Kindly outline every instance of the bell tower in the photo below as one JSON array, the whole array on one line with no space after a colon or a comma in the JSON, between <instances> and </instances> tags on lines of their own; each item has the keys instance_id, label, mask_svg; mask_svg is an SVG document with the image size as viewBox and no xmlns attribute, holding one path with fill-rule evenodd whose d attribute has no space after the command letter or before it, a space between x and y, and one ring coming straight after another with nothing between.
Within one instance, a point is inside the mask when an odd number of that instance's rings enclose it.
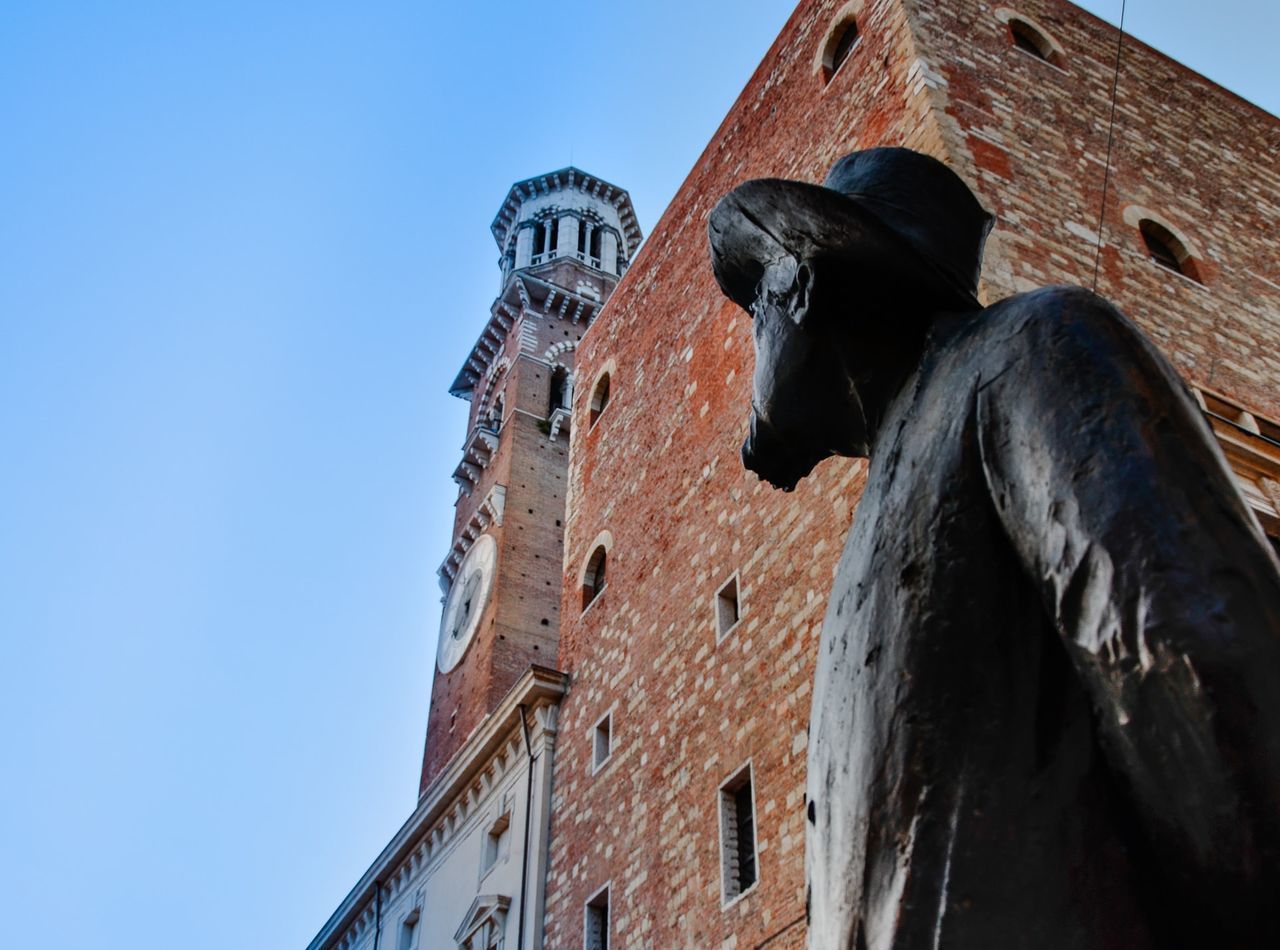
<instances>
[{"instance_id":1,"label":"bell tower","mask_svg":"<svg viewBox=\"0 0 1280 950\"><path fill-rule=\"evenodd\" d=\"M531 664L554 667L557 655L568 442L576 344L613 290L639 246L642 236L627 191L571 167L513 184L491 227L500 252L501 287L486 324L449 391L471 403L466 436L454 478L459 487L451 547L438 572L444 598L420 789L424 793L457 750Z\"/></svg>"}]
</instances>

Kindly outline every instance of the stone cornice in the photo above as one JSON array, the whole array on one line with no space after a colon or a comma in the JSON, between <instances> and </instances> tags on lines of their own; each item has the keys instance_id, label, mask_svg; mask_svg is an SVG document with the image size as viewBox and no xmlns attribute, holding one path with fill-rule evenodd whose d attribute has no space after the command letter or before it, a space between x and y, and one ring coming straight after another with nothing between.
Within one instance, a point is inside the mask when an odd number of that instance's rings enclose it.
<instances>
[{"instance_id":1,"label":"stone cornice","mask_svg":"<svg viewBox=\"0 0 1280 950\"><path fill-rule=\"evenodd\" d=\"M571 320L575 324L589 324L602 309L604 302L582 295L522 270L511 275L492 306L490 319L449 389L450 394L460 398L470 398L474 387L488 373L506 341L506 336L520 317L528 313L538 317L545 316ZM558 258L547 265L575 260L570 258ZM606 299L613 286L606 285Z\"/></svg>"},{"instance_id":2,"label":"stone cornice","mask_svg":"<svg viewBox=\"0 0 1280 950\"><path fill-rule=\"evenodd\" d=\"M628 258L633 256L641 241L642 235L628 191L572 166L515 183L510 190L491 226L491 230L500 248L505 246L507 233L516 220L522 203L528 199L567 189L579 189L616 208L623 226L625 246Z\"/></svg>"}]
</instances>

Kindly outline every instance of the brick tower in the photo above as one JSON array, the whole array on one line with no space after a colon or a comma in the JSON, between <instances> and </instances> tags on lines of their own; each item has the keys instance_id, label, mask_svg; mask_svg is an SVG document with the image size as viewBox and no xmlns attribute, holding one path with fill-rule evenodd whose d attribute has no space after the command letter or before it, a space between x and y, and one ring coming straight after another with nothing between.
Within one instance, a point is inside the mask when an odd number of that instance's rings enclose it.
<instances>
[{"instance_id":1,"label":"brick tower","mask_svg":"<svg viewBox=\"0 0 1280 950\"><path fill-rule=\"evenodd\" d=\"M530 665L555 666L558 642L570 400L574 384L574 350L585 329L598 314L639 246L641 234L627 191L571 167L516 183L491 224L499 248L502 284L485 326L449 391L470 402L467 434L454 478L459 485L452 544L439 572L444 602L421 780L422 792Z\"/></svg>"}]
</instances>

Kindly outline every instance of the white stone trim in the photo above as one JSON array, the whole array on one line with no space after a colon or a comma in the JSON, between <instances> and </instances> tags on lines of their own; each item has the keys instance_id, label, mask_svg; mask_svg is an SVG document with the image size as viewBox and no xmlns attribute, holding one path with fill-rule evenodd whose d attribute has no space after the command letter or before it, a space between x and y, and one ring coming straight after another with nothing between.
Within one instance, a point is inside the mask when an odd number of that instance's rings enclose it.
<instances>
[{"instance_id":1,"label":"white stone trim","mask_svg":"<svg viewBox=\"0 0 1280 950\"><path fill-rule=\"evenodd\" d=\"M816 48L813 64L813 72L827 85L839 70L833 68L833 56L835 47L843 34L842 30L850 22L854 23L859 33L845 61L853 55L853 50L863 42L861 34L864 4L863 0L849 0L828 19L826 28Z\"/></svg>"}]
</instances>

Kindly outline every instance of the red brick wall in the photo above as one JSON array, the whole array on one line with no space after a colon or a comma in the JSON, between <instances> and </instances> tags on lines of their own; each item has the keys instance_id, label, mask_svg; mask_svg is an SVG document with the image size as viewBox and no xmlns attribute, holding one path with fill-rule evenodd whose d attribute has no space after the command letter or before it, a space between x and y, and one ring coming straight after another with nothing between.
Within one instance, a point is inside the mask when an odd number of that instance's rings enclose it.
<instances>
[{"instance_id":1,"label":"red brick wall","mask_svg":"<svg viewBox=\"0 0 1280 950\"><path fill-rule=\"evenodd\" d=\"M953 164L1001 219L990 247L983 294L989 300L1044 282L1088 282L1093 247L1074 231L1095 230L1115 33L1067 4L1043 0L1017 5L1045 23L1070 54L1065 75L1013 49L993 10L972 0L871 0L855 6L862 37L847 63L826 87L816 67L819 45L842 2L804 0L663 216L578 353L579 379L588 380L614 360L611 403L593 430L577 425L572 442L559 667L572 675L557 747L546 927L550 947L580 946L584 900L609 881L614 938L620 946L710 946L734 938L737 946L795 946L803 942L803 850L804 757L815 646L832 575L862 482L864 462L827 461L790 496L765 488L740 466L752 361L747 321L716 289L707 261L705 217L717 199L744 179L771 175L819 181L832 160L855 148L894 143L920 148ZM1137 44L1126 49L1101 289L1144 324L1187 375L1275 415L1280 374L1275 259L1269 227L1277 202L1277 122ZM721 909L717 806L719 784L750 758L756 785L759 886L732 907ZM1205 250L1208 287L1194 286L1148 262L1122 211L1131 202L1159 212ZM582 615L576 582L591 541L606 528L614 538L605 593ZM739 571L743 620L729 637L717 644L712 600L722 581ZM590 775L590 729L611 708L615 753L601 773ZM587 384L575 396L575 420L586 419Z\"/></svg>"},{"instance_id":2,"label":"red brick wall","mask_svg":"<svg viewBox=\"0 0 1280 950\"><path fill-rule=\"evenodd\" d=\"M1273 228L1280 212L1280 122L1132 38L1124 38L1098 292L1116 302L1150 334L1189 381L1223 392L1271 417L1280 415L1280 277ZM972 3L914 2L922 47L947 84L937 94L946 104L945 134L954 162L1000 220L984 268L989 299L1051 283L1091 284L1107 139L1107 123L1117 47L1115 29L1062 0L1034 0L1009 5L1043 25L1065 50L1064 72L1014 48L992 8ZM1149 259L1135 226L1123 219L1126 206L1143 207L1160 215L1203 252L1203 287L1160 268ZM964 47L963 58L949 52Z\"/></svg>"}]
</instances>

